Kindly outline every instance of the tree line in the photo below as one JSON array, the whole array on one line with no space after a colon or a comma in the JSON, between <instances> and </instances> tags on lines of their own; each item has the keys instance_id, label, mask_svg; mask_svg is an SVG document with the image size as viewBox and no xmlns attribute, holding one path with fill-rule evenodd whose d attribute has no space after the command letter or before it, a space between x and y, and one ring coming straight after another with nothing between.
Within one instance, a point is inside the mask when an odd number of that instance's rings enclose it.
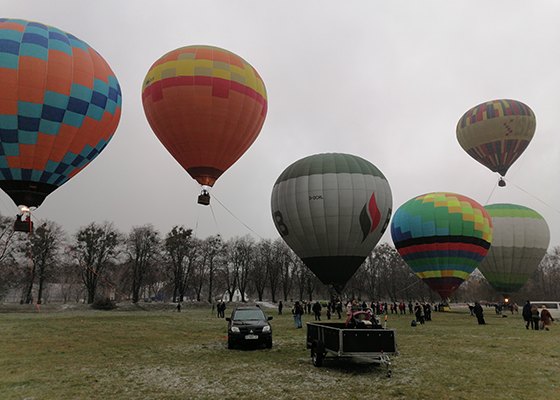
<instances>
[{"instance_id":1,"label":"tree line","mask_svg":"<svg viewBox=\"0 0 560 400\"><path fill-rule=\"evenodd\" d=\"M321 299L327 300L335 294L317 279L281 239L255 239L249 236L237 237L225 240L219 234L202 239L194 236L192 229L178 225L163 235L150 224L134 227L127 233L119 232L111 222L91 223L70 236L54 221L41 222L30 235L13 231L13 218L0 216L0 301L15 292L20 303L71 302L92 303L98 299L110 298L116 301L169 301L176 302L186 300L211 303L221 299L232 301L238 297L240 301L285 301ZM393 246L384 242L375 248L345 287L343 297L380 301L420 301L440 302L439 296L428 288L407 266ZM532 278L513 299L519 303L527 299L560 299L560 247L556 247L546 255ZM480 273L476 272L453 294L452 301L474 302L480 300L501 301L500 295L494 291Z\"/></svg>"}]
</instances>

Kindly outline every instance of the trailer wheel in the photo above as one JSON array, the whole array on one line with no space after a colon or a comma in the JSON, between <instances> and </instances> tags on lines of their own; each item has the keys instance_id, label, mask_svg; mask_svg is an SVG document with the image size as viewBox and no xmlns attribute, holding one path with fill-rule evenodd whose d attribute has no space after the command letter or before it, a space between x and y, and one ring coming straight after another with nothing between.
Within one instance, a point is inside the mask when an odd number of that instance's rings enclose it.
<instances>
[{"instance_id":1,"label":"trailer wheel","mask_svg":"<svg viewBox=\"0 0 560 400\"><path fill-rule=\"evenodd\" d=\"M325 357L324 345L319 341L312 346L311 351L311 356L313 364L316 367L321 367L323 363L323 361Z\"/></svg>"}]
</instances>

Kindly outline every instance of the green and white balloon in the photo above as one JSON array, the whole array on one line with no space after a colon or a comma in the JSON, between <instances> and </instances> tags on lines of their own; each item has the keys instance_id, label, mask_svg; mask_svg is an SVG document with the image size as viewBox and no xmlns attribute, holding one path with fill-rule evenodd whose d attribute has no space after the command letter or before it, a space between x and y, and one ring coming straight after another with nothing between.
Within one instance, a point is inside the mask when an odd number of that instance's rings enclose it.
<instances>
[{"instance_id":1,"label":"green and white balloon","mask_svg":"<svg viewBox=\"0 0 560 400\"><path fill-rule=\"evenodd\" d=\"M392 208L392 198L390 186L384 175L370 162L354 155L337 153L328 153L309 156L299 160L287 167L277 180L272 190L271 209L275 225L282 238L322 282L340 291L371 252L381 237L389 222Z\"/></svg>"},{"instance_id":2,"label":"green and white balloon","mask_svg":"<svg viewBox=\"0 0 560 400\"><path fill-rule=\"evenodd\" d=\"M550 235L549 228L544 218L537 212L527 207L513 204L495 204L484 207L492 218L494 228L493 235L493 242L487 255L480 265L479 269L494 289L506 296L519 290L527 281L537 268L547 251L550 241Z\"/></svg>"}]
</instances>

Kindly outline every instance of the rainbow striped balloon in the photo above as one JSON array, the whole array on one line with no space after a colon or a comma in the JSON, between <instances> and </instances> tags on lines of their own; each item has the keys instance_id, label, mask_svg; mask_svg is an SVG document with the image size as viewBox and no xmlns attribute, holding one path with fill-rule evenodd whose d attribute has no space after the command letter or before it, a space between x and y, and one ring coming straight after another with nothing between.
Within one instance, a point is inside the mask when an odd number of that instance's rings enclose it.
<instances>
[{"instance_id":1,"label":"rainbow striped balloon","mask_svg":"<svg viewBox=\"0 0 560 400\"><path fill-rule=\"evenodd\" d=\"M391 223L391 233L393 241L399 253L415 273L444 299L448 298L474 270L486 255L492 241L492 224L490 216L480 204L466 196L452 193L439 192L421 195L408 201L397 210Z\"/></svg>"}]
</instances>

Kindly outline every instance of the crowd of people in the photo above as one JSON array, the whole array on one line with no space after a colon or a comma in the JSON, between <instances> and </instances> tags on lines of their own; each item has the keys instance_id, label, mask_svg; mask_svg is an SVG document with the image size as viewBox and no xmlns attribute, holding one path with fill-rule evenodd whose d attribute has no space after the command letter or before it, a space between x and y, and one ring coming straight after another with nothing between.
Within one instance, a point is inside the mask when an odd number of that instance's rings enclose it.
<instances>
[{"instance_id":1,"label":"crowd of people","mask_svg":"<svg viewBox=\"0 0 560 400\"><path fill-rule=\"evenodd\" d=\"M295 301L291 310L296 328L303 328L302 318L303 314L313 314L315 321L320 321L324 311L327 320L334 318L350 321L353 314L358 311L368 311L374 320L380 315L414 315L412 326L421 325L432 320L432 311L443 311L444 306L443 302L438 304L426 302L392 302L392 303L373 301L369 304L365 301L354 299L348 300L344 305L341 299L337 298L332 301L325 302L315 301ZM522 314L526 329L539 330L549 330L554 320L549 310L543 304L539 312L539 307L528 300L523 307ZM479 325L485 325L484 310L480 302L475 302L474 305L468 305L471 315L475 316ZM217 303L217 318L224 318L225 314L226 304L222 299ZM495 304L487 304L487 306L494 306L497 314L502 314L502 310L507 306L503 305L499 307ZM513 303L506 308L512 313L517 312L517 305ZM284 304L280 300L278 306L278 315L282 315ZM181 312L181 303L177 303L177 311Z\"/></svg>"},{"instance_id":2,"label":"crowd of people","mask_svg":"<svg viewBox=\"0 0 560 400\"><path fill-rule=\"evenodd\" d=\"M390 303L377 301L369 303L355 299L349 300L344 304L339 298L326 302L314 301L295 301L291 310L296 328L302 328L302 315L307 314L312 314L315 321L320 321L324 311L327 321L333 318L349 320L352 314L357 311L366 311L372 314L372 318L383 315L414 315L412 326L421 325L432 320L432 311L443 311L444 303L436 304L425 302L394 302ZM526 329L539 330L549 330L554 320L549 310L543 304L540 310L536 304L531 304L528 299L522 310L522 316L525 322ZM479 325L486 325L483 307L479 302L475 302L474 306L468 305L471 315L476 317ZM217 314L218 318L224 318L226 306L224 301L220 301L217 305ZM284 305L281 300L278 304L278 314L282 315ZM517 305L508 308L512 313L517 310ZM495 307L497 313L501 314L501 310ZM176 310L181 311L180 302Z\"/></svg>"},{"instance_id":3,"label":"crowd of people","mask_svg":"<svg viewBox=\"0 0 560 400\"><path fill-rule=\"evenodd\" d=\"M343 319L347 319L352 313L360 310L369 312L373 315L414 315L416 323L423 324L427 321L431 321L432 317L432 311L441 311L444 304L436 304L415 302L417 303L413 304L412 300L407 303L403 301L390 303L384 302L368 302L355 299L348 300L345 304L338 298L331 301L321 303L320 301L295 301L292 311L296 328L301 328L302 324L301 319L303 314L312 314L315 321L320 321L324 314L329 321L332 318ZM279 305L278 313L281 314L283 305Z\"/></svg>"},{"instance_id":4,"label":"crowd of people","mask_svg":"<svg viewBox=\"0 0 560 400\"><path fill-rule=\"evenodd\" d=\"M410 300L407 304L403 301L390 303L384 302L371 302L369 305L367 302L354 299L347 301L344 307L341 299L336 299L325 303L318 301L296 301L292 310L296 328L302 328L302 316L305 314L312 314L315 321L320 321L324 310L327 320L334 318L341 319L344 317L348 321L353 312L360 310L371 312L372 316L389 315L389 314L398 315L414 315L412 326L422 325L427 321L432 321L432 311L442 311L444 306L443 303L438 304L424 303L418 302L414 303ZM522 314L526 324L526 329L543 330L549 330L554 320L546 306L543 306L540 312L536 304L531 305L528 300L523 309ZM484 310L482 306L478 301L473 305L468 305L471 315L476 317L479 325L485 325ZM516 306L507 308L513 313L518 308ZM279 306L279 314L281 314L281 306Z\"/></svg>"}]
</instances>

